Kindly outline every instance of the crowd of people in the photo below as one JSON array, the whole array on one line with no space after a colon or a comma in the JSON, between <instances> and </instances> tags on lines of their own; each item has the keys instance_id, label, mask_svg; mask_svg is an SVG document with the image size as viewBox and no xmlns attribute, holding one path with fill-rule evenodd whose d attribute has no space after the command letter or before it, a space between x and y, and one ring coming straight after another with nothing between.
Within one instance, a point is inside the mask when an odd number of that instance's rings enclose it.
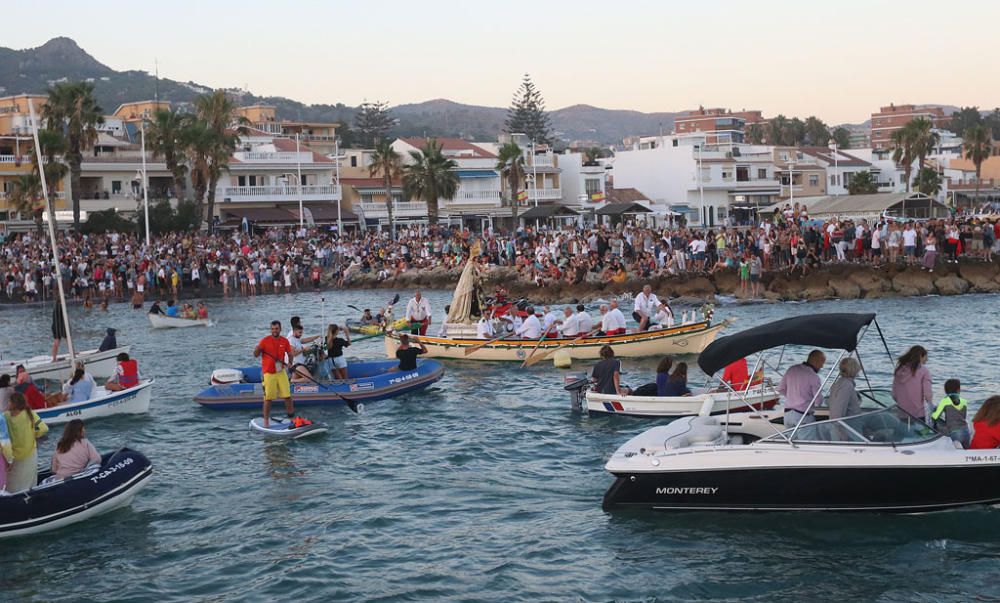
<instances>
[{"instance_id":1,"label":"crowd of people","mask_svg":"<svg viewBox=\"0 0 1000 603\"><path fill-rule=\"evenodd\" d=\"M387 231L363 230L343 233L324 229L271 228L252 235L239 230L214 234L173 233L155 237L148 247L133 233L61 234L59 244L64 282L76 299L89 303L118 299L140 301L152 292L175 299L183 290L198 295L205 287L229 295L249 296L317 288L325 284L346 288L362 274L381 281L412 270L458 267L474 251L484 265L516 268L520 282L540 286L555 284L615 283L688 273L738 272L743 290L758 296L761 275L772 270L805 273L827 263L918 264L931 271L940 263L955 263L961 257L990 262L1000 243L1000 221L974 217L902 222L887 220L814 220L798 204L782 206L753 227L653 227L640 223L554 229L525 227L512 231L491 228L478 234L459 227L400 226L392 238ZM33 299L54 294L48 238L25 233L5 235L0 243L0 281L7 299Z\"/></svg>"}]
</instances>

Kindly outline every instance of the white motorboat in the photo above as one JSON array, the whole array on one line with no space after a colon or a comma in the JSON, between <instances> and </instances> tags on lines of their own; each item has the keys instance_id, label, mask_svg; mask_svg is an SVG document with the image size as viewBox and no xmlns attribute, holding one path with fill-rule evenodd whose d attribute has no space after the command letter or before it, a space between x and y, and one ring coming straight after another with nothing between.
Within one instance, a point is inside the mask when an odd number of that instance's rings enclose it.
<instances>
[{"instance_id":1,"label":"white motorboat","mask_svg":"<svg viewBox=\"0 0 1000 603\"><path fill-rule=\"evenodd\" d=\"M780 410L682 418L646 431L628 441L614 453L604 468L616 477L603 499L604 509L635 508L660 510L789 511L858 511L921 512L941 510L967 505L1000 503L1000 455L965 449L893 404L844 418L803 423L786 430ZM856 353L858 334L874 322L874 314L840 314L786 319L721 339L706 350L699 359L700 368L710 375L735 360L766 349L791 344L830 348ZM866 391L863 395L868 403L891 403L891 398Z\"/></svg>"},{"instance_id":2,"label":"white motorboat","mask_svg":"<svg viewBox=\"0 0 1000 603\"><path fill-rule=\"evenodd\" d=\"M52 425L66 423L73 419L81 419L86 421L97 418L122 414L143 414L149 411L151 400L151 389L155 381L150 379L140 381L138 385L121 391L110 391L102 387L95 387L93 396L88 400L76 403L66 403L35 411L47 424Z\"/></svg>"},{"instance_id":3,"label":"white motorboat","mask_svg":"<svg viewBox=\"0 0 1000 603\"><path fill-rule=\"evenodd\" d=\"M190 319L178 317L173 317L162 314L148 313L147 316L151 324L152 328L186 328L204 326L211 326L212 322L208 319Z\"/></svg>"},{"instance_id":4,"label":"white motorboat","mask_svg":"<svg viewBox=\"0 0 1000 603\"><path fill-rule=\"evenodd\" d=\"M28 358L13 360L0 360L0 374L8 374L14 377L17 365L24 365L34 379L66 380L72 376L73 367L69 354L60 354L53 363L50 355L40 355ZM113 375L117 366L116 357L119 353L129 353L131 346L127 345L101 352L96 350L92 350L80 352L75 355L75 360L84 363L86 371L94 377L105 379Z\"/></svg>"},{"instance_id":5,"label":"white motorboat","mask_svg":"<svg viewBox=\"0 0 1000 603\"><path fill-rule=\"evenodd\" d=\"M590 390L585 393L585 410L592 415L604 414L640 417L673 417L722 414L728 411L739 412L752 409L766 410L774 408L778 403L779 395L775 387L769 383L764 383L738 393L707 388L696 388L690 396L646 396L603 394Z\"/></svg>"}]
</instances>

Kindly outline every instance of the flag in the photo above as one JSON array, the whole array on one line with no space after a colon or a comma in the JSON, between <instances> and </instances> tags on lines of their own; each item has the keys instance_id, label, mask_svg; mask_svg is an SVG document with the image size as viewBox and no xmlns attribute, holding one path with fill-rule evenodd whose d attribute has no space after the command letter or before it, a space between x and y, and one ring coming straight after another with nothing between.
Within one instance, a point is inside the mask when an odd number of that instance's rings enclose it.
<instances>
[{"instance_id":1,"label":"flag","mask_svg":"<svg viewBox=\"0 0 1000 603\"><path fill-rule=\"evenodd\" d=\"M605 192L600 192L591 193L590 198L592 202L598 202L606 200Z\"/></svg>"},{"instance_id":2,"label":"flag","mask_svg":"<svg viewBox=\"0 0 1000 603\"><path fill-rule=\"evenodd\" d=\"M528 195L527 191L523 190L517 193L517 200L520 201L527 201L528 197Z\"/></svg>"}]
</instances>

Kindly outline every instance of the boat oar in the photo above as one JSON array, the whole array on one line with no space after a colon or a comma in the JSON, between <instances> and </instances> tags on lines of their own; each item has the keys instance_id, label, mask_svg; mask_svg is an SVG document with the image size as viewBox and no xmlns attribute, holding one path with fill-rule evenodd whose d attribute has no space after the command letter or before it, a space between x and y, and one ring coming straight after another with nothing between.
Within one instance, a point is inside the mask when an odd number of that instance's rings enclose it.
<instances>
[{"instance_id":1,"label":"boat oar","mask_svg":"<svg viewBox=\"0 0 1000 603\"><path fill-rule=\"evenodd\" d=\"M537 342L526 359L524 360L519 368L523 368L527 365L529 360L534 356L540 345L545 339L548 333L546 330L542 335Z\"/></svg>"},{"instance_id":2,"label":"boat oar","mask_svg":"<svg viewBox=\"0 0 1000 603\"><path fill-rule=\"evenodd\" d=\"M355 413L359 413L359 407L356 401L346 397L333 390L327 385L323 384L306 374L301 372L297 368L292 371L299 376L304 377L318 386L328 393L331 393L344 401L347 406ZM281 362L262 349L261 352L269 357L277 363Z\"/></svg>"},{"instance_id":3,"label":"boat oar","mask_svg":"<svg viewBox=\"0 0 1000 603\"><path fill-rule=\"evenodd\" d=\"M588 332L580 335L568 342L550 350L539 356L536 356L528 359L523 366L531 366L549 357L558 351L568 346L592 335L600 330L600 326Z\"/></svg>"},{"instance_id":4,"label":"boat oar","mask_svg":"<svg viewBox=\"0 0 1000 603\"><path fill-rule=\"evenodd\" d=\"M468 356L477 351L491 344L505 339L515 333L511 332L496 338L489 340L466 349L464 352L464 356Z\"/></svg>"}]
</instances>

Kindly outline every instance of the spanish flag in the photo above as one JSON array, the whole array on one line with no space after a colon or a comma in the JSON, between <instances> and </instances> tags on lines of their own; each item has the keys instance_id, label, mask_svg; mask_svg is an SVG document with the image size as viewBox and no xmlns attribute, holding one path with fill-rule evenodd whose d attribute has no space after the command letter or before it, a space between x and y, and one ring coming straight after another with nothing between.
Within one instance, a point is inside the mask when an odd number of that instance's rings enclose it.
<instances>
[{"instance_id":1,"label":"spanish flag","mask_svg":"<svg viewBox=\"0 0 1000 603\"><path fill-rule=\"evenodd\" d=\"M596 192L590 195L590 197L592 202L597 202L604 201L606 197L604 193L605 192Z\"/></svg>"},{"instance_id":2,"label":"spanish flag","mask_svg":"<svg viewBox=\"0 0 1000 603\"><path fill-rule=\"evenodd\" d=\"M518 192L516 197L519 203L520 202L526 202L528 199L528 195L527 191L523 190Z\"/></svg>"}]
</instances>

